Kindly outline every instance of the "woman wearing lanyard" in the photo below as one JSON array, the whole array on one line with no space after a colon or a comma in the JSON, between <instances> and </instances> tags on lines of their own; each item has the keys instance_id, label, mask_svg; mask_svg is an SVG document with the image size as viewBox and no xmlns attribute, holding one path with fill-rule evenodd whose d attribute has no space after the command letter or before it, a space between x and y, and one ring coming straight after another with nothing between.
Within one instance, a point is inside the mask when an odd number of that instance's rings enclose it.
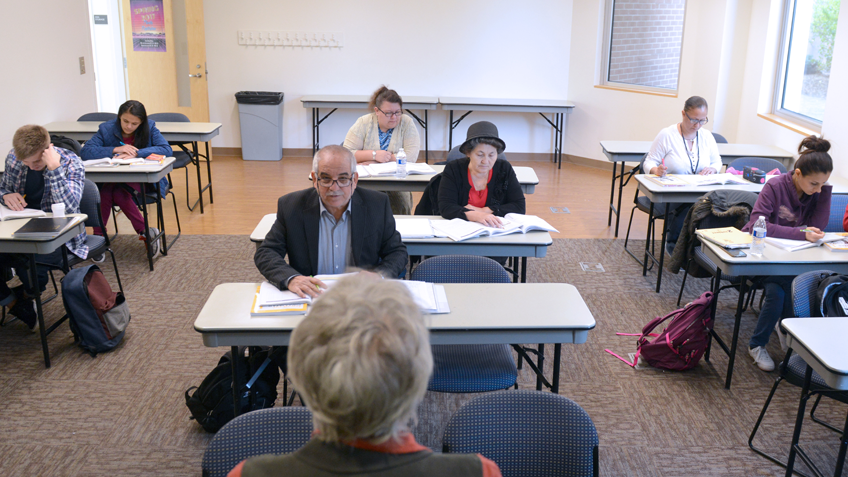
<instances>
[{"instance_id":1,"label":"woman wearing lanyard","mask_svg":"<svg viewBox=\"0 0 848 477\"><path fill-rule=\"evenodd\" d=\"M661 176L667 174L699 174L703 175L716 173L721 169L722 163L715 140L710 131L701 128L708 122L708 106L705 98L694 96L686 100L681 116L681 121L661 130L654 140L642 166L644 172ZM673 250L691 204L666 204L670 208L667 241L669 251Z\"/></svg>"}]
</instances>

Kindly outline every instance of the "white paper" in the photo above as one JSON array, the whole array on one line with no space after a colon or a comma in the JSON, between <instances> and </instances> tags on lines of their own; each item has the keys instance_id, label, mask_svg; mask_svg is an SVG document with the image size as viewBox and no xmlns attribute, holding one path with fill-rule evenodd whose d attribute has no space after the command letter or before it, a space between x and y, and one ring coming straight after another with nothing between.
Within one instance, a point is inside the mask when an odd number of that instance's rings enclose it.
<instances>
[{"instance_id":1,"label":"white paper","mask_svg":"<svg viewBox=\"0 0 848 477\"><path fill-rule=\"evenodd\" d=\"M435 295L434 284L425 282L409 280L399 280L399 282L405 285L412 295L417 305L424 311L429 313L438 311L438 308Z\"/></svg>"},{"instance_id":2,"label":"white paper","mask_svg":"<svg viewBox=\"0 0 848 477\"><path fill-rule=\"evenodd\" d=\"M8 208L4 205L0 203L0 220L19 219L23 218L42 217L46 216L45 212L39 209L32 209L26 208L20 211L14 211Z\"/></svg>"},{"instance_id":3,"label":"white paper","mask_svg":"<svg viewBox=\"0 0 848 477\"><path fill-rule=\"evenodd\" d=\"M431 238L435 236L435 234L429 219L417 218L419 219L396 219L396 229L400 234L403 239L416 239Z\"/></svg>"}]
</instances>

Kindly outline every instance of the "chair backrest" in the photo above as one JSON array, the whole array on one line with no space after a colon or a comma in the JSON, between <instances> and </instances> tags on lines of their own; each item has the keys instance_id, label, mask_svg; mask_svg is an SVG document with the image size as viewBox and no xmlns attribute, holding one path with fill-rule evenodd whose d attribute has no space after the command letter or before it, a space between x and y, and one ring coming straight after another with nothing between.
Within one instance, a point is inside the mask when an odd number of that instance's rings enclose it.
<instances>
[{"instance_id":1,"label":"chair backrest","mask_svg":"<svg viewBox=\"0 0 848 477\"><path fill-rule=\"evenodd\" d=\"M443 453L479 453L497 463L504 477L519 476L525 477L546 476L585 476L598 475L597 455L598 437L596 429L589 415L578 405L569 399L552 393L526 390L512 390L487 393L465 403L450 419L446 427L443 440Z\"/></svg>"},{"instance_id":2,"label":"chair backrest","mask_svg":"<svg viewBox=\"0 0 848 477\"><path fill-rule=\"evenodd\" d=\"M467 255L444 255L429 258L422 261L412 272L409 279L437 283L510 283L511 279L508 273L498 262L486 257Z\"/></svg>"},{"instance_id":3,"label":"chair backrest","mask_svg":"<svg viewBox=\"0 0 848 477\"><path fill-rule=\"evenodd\" d=\"M782 173L788 172L783 163L774 159L758 157L740 157L731 162L727 167L732 167L740 172L746 167L755 167L765 172L769 172L776 168Z\"/></svg>"},{"instance_id":4,"label":"chair backrest","mask_svg":"<svg viewBox=\"0 0 848 477\"><path fill-rule=\"evenodd\" d=\"M807 317L814 316L813 310L817 300L816 296L819 284L823 279L835 273L828 270L817 270L804 273L798 276L792 281L791 290L792 303L795 317Z\"/></svg>"},{"instance_id":5,"label":"chair backrest","mask_svg":"<svg viewBox=\"0 0 848 477\"><path fill-rule=\"evenodd\" d=\"M717 133L713 132L712 133L716 143L728 143L727 139L723 136Z\"/></svg>"},{"instance_id":6,"label":"chair backrest","mask_svg":"<svg viewBox=\"0 0 848 477\"><path fill-rule=\"evenodd\" d=\"M828 223L824 230L826 232L844 232L843 221L846 211L846 207L848 207L848 195L831 195L831 208Z\"/></svg>"},{"instance_id":7,"label":"chair backrest","mask_svg":"<svg viewBox=\"0 0 848 477\"><path fill-rule=\"evenodd\" d=\"M80 212L86 214L88 217L85 222L85 226L90 227L99 227L103 230L103 225L101 217L101 199L100 192L95 183L85 178L83 191L79 206Z\"/></svg>"},{"instance_id":8,"label":"chair backrest","mask_svg":"<svg viewBox=\"0 0 848 477\"><path fill-rule=\"evenodd\" d=\"M72 152L78 156L80 156L82 147L80 143L75 139L60 135L50 134L50 142L56 147L63 148Z\"/></svg>"},{"instance_id":9,"label":"chair backrest","mask_svg":"<svg viewBox=\"0 0 848 477\"><path fill-rule=\"evenodd\" d=\"M466 157L466 155L460 152L459 149L459 145L452 148L448 153L445 161L443 162L445 163ZM500 152L497 157L500 159L507 160L504 152Z\"/></svg>"},{"instance_id":10,"label":"chair backrest","mask_svg":"<svg viewBox=\"0 0 848 477\"><path fill-rule=\"evenodd\" d=\"M189 118L185 115L181 113L167 112L162 113L156 113L148 115L148 119L158 122L191 122Z\"/></svg>"},{"instance_id":11,"label":"chair backrest","mask_svg":"<svg viewBox=\"0 0 848 477\"><path fill-rule=\"evenodd\" d=\"M240 462L250 457L266 454L284 454L293 452L307 443L313 430L312 413L307 408L287 406L253 411L239 416L226 424L218 431L205 450L202 461L202 471L204 476L217 477L224 477Z\"/></svg>"},{"instance_id":12,"label":"chair backrest","mask_svg":"<svg viewBox=\"0 0 848 477\"><path fill-rule=\"evenodd\" d=\"M108 121L113 120L117 118L117 114L110 112L94 112L90 113L87 113L79 117L77 121L105 122Z\"/></svg>"}]
</instances>

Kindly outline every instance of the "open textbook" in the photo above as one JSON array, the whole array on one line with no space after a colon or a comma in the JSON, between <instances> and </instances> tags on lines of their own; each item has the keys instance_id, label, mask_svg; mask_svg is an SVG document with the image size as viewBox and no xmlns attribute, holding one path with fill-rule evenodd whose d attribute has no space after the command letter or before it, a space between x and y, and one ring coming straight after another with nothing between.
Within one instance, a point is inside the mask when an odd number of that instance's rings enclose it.
<instances>
[{"instance_id":1,"label":"open textbook","mask_svg":"<svg viewBox=\"0 0 848 477\"><path fill-rule=\"evenodd\" d=\"M371 177L386 177L393 176L396 172L397 166L397 162L389 162L385 163L379 163L364 165L357 165L357 172L360 178ZM406 168L407 175L419 174L417 175L436 174L436 171L429 164L423 163L407 163Z\"/></svg>"},{"instance_id":2,"label":"open textbook","mask_svg":"<svg viewBox=\"0 0 848 477\"><path fill-rule=\"evenodd\" d=\"M47 216L45 212L39 209L32 209L26 208L20 211L14 211L10 209L4 205L0 204L0 220L4 221L6 220L37 217L42 217Z\"/></svg>"},{"instance_id":3,"label":"open textbook","mask_svg":"<svg viewBox=\"0 0 848 477\"><path fill-rule=\"evenodd\" d=\"M162 164L166 158L161 155L152 154L147 158L130 158L126 159L112 158L106 158L87 160L83 162L84 166L103 167L112 167L122 165L149 165Z\"/></svg>"},{"instance_id":4,"label":"open textbook","mask_svg":"<svg viewBox=\"0 0 848 477\"><path fill-rule=\"evenodd\" d=\"M697 174L670 174L663 176L658 176L651 174L647 175L647 178L656 183L663 186L696 186L719 185L750 185L751 183L737 176L727 173L720 174L701 175Z\"/></svg>"},{"instance_id":5,"label":"open textbook","mask_svg":"<svg viewBox=\"0 0 848 477\"><path fill-rule=\"evenodd\" d=\"M524 233L534 230L540 230L554 232L559 232L542 218L536 216L511 213L501 218L502 228L495 228L457 218L450 220L436 220L430 221L432 227L437 236L441 233L455 241L461 241L477 237L506 235L516 233Z\"/></svg>"},{"instance_id":6,"label":"open textbook","mask_svg":"<svg viewBox=\"0 0 848 477\"><path fill-rule=\"evenodd\" d=\"M314 299L308 296L303 298L288 290L280 290L269 282L265 281L258 286L251 309L251 316L256 317L306 314L313 301L319 299L320 297ZM407 286L416 303L425 313L448 313L449 309L445 291L443 286L419 281L402 280L398 282ZM341 279L353 274L349 273L334 275L316 275L315 277L325 283L329 289Z\"/></svg>"},{"instance_id":7,"label":"open textbook","mask_svg":"<svg viewBox=\"0 0 848 477\"><path fill-rule=\"evenodd\" d=\"M823 238L815 242L810 242L806 240L796 240L767 237L765 238L765 242L778 248L792 252L814 247L821 246L829 242L834 242L846 239L846 235L839 233L826 233ZM828 247L832 249L836 247Z\"/></svg>"}]
</instances>

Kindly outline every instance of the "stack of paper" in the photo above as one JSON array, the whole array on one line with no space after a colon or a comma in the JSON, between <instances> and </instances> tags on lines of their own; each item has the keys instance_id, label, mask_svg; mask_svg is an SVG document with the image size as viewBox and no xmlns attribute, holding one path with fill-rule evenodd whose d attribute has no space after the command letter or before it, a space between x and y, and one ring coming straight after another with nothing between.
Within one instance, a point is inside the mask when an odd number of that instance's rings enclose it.
<instances>
[{"instance_id":1,"label":"stack of paper","mask_svg":"<svg viewBox=\"0 0 848 477\"><path fill-rule=\"evenodd\" d=\"M369 177L385 177L392 176L396 173L397 167L396 162L389 162L385 163L380 163L364 165L357 165L357 172L360 178ZM408 175L425 174L435 174L436 172L429 164L423 163L407 163L406 171Z\"/></svg>"},{"instance_id":2,"label":"stack of paper","mask_svg":"<svg viewBox=\"0 0 848 477\"><path fill-rule=\"evenodd\" d=\"M5 220L14 219L37 217L42 217L47 216L45 212L39 209L32 209L26 208L20 211L14 211L8 208L4 205L0 204L0 220L5 221Z\"/></svg>"},{"instance_id":3,"label":"stack of paper","mask_svg":"<svg viewBox=\"0 0 848 477\"><path fill-rule=\"evenodd\" d=\"M450 311L448 305L444 286L426 282L407 280L400 280L399 282L405 285L412 295L419 308L426 313L434 314L449 313Z\"/></svg>"},{"instance_id":4,"label":"stack of paper","mask_svg":"<svg viewBox=\"0 0 848 477\"><path fill-rule=\"evenodd\" d=\"M432 227L429 219L421 218L415 219L396 219L396 229L400 234L403 239L418 239L431 238L435 237L435 233Z\"/></svg>"},{"instance_id":5,"label":"stack of paper","mask_svg":"<svg viewBox=\"0 0 848 477\"><path fill-rule=\"evenodd\" d=\"M714 243L728 249L735 249L750 248L752 243L752 236L734 227L722 227L724 228L702 229L696 230L696 235L700 238Z\"/></svg>"}]
</instances>

